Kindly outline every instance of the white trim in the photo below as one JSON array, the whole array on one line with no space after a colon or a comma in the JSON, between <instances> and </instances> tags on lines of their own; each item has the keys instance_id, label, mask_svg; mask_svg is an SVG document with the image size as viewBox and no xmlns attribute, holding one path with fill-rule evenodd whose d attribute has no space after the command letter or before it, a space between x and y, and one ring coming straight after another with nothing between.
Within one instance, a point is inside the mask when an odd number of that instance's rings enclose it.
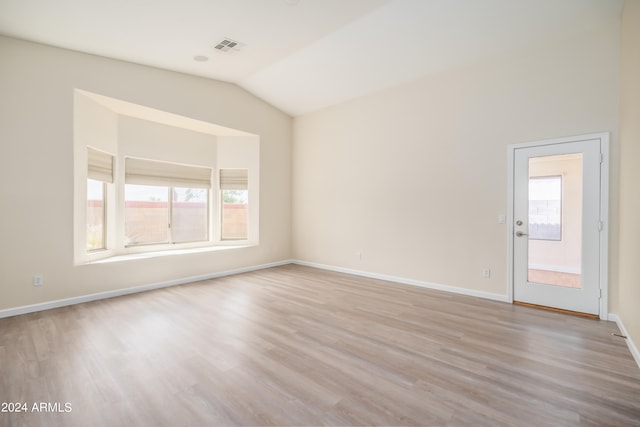
<instances>
[{"instance_id":1,"label":"white trim","mask_svg":"<svg viewBox=\"0 0 640 427\"><path fill-rule=\"evenodd\" d=\"M548 145L560 144L570 142L580 141L591 140L599 139L609 141L609 132L601 132L599 133L595 133L583 135L576 135L572 136L541 140L510 144L508 145L509 149L533 147ZM605 156L609 153L605 153Z\"/></svg>"},{"instance_id":2,"label":"white trim","mask_svg":"<svg viewBox=\"0 0 640 427\"><path fill-rule=\"evenodd\" d=\"M510 144L507 151L508 168L507 187L507 227L506 231L507 245L507 286L508 302L513 304L514 298L514 281L513 250L514 242L513 238L514 222L514 210L515 206L514 201L514 183L515 179L514 175L515 171L514 163L515 151L515 147Z\"/></svg>"},{"instance_id":3,"label":"white trim","mask_svg":"<svg viewBox=\"0 0 640 427\"><path fill-rule=\"evenodd\" d=\"M402 284L421 287L431 289L453 293L486 299L503 302L510 302L507 295L496 294L447 285L433 283L412 279L352 269L298 260L293 260L292 263L299 265L348 274L387 281Z\"/></svg>"},{"instance_id":4,"label":"white trim","mask_svg":"<svg viewBox=\"0 0 640 427\"><path fill-rule=\"evenodd\" d=\"M322 264L293 259L270 263L207 274L134 287L103 292L65 299L0 310L0 318L4 318L62 307L110 298L158 289L233 275L275 267L291 264L306 266L320 269L387 281L402 284L486 299L510 303L511 295L503 295L438 284L411 279ZM632 340L618 315L610 313L605 319L616 323L622 335L626 336L627 345L636 363L640 366L640 352Z\"/></svg>"},{"instance_id":5,"label":"white trim","mask_svg":"<svg viewBox=\"0 0 640 427\"><path fill-rule=\"evenodd\" d=\"M195 282L248 272L290 264L294 261L291 260L281 261L214 273L177 279L163 282L97 293L64 299L0 310L0 318L4 318L56 308L99 300L152 290Z\"/></svg>"},{"instance_id":6,"label":"white trim","mask_svg":"<svg viewBox=\"0 0 640 427\"><path fill-rule=\"evenodd\" d=\"M513 302L514 284L513 258L514 254L512 232L514 228L513 224L514 206L514 158L516 149L581 141L599 139L601 152L600 197L600 220L602 227L599 244L600 248L599 271L600 292L599 317L605 321L608 317L608 222L609 200L609 154L610 136L608 132L597 133L521 143L509 144L507 152L508 165L507 188L508 209L507 222L507 231L508 247L507 258L508 298L509 302Z\"/></svg>"},{"instance_id":7,"label":"white trim","mask_svg":"<svg viewBox=\"0 0 640 427\"><path fill-rule=\"evenodd\" d=\"M609 313L607 319L607 320L612 321L616 323L620 331L621 335L625 336L627 345L638 367L640 367L640 352L638 348L633 341L629 335L621 319L617 314Z\"/></svg>"},{"instance_id":8,"label":"white trim","mask_svg":"<svg viewBox=\"0 0 640 427\"><path fill-rule=\"evenodd\" d=\"M600 204L600 223L601 227L600 234L600 288L601 292L600 307L600 319L606 319L609 308L608 305L608 272L609 258L608 254L609 226L609 181L610 138L609 133L600 133L601 143L601 184L600 193L601 197ZM636 357L636 361L640 360Z\"/></svg>"}]
</instances>

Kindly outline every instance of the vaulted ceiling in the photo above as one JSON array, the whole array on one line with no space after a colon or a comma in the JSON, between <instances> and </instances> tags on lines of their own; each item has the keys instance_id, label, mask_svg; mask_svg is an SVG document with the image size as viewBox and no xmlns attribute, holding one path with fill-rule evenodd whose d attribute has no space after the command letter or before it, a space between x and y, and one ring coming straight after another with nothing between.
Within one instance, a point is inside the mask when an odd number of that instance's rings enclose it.
<instances>
[{"instance_id":1,"label":"vaulted ceiling","mask_svg":"<svg viewBox=\"0 0 640 427\"><path fill-rule=\"evenodd\" d=\"M497 53L545 38L577 34L597 25L600 20L621 12L623 0L56 0L0 0L0 34L99 55L234 83L244 88L293 116L307 113L432 73L436 73L483 56ZM223 39L239 44L226 51L215 48ZM0 58L0 63L11 58Z\"/></svg>"}]
</instances>

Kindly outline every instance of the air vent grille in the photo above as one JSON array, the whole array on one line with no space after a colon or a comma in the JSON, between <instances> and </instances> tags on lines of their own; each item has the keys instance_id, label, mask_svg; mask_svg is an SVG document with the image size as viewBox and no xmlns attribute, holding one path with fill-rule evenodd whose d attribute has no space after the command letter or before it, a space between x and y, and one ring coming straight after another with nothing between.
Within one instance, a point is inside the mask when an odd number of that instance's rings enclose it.
<instances>
[{"instance_id":1,"label":"air vent grille","mask_svg":"<svg viewBox=\"0 0 640 427\"><path fill-rule=\"evenodd\" d=\"M215 45L215 49L222 52L236 52L241 50L241 48L245 46L243 43L233 40L229 38L226 38L221 41Z\"/></svg>"}]
</instances>

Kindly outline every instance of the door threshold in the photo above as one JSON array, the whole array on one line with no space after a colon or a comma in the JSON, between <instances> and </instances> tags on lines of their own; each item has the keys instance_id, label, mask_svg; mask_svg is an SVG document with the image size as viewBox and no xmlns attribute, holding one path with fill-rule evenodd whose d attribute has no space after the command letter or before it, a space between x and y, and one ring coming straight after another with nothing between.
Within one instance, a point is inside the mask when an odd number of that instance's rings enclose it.
<instances>
[{"instance_id":1,"label":"door threshold","mask_svg":"<svg viewBox=\"0 0 640 427\"><path fill-rule=\"evenodd\" d=\"M567 314L582 317L599 320L599 315L592 314L573 311L562 309L533 304L522 302L517 301L513 301L513 305L518 305L528 307L549 311Z\"/></svg>"}]
</instances>

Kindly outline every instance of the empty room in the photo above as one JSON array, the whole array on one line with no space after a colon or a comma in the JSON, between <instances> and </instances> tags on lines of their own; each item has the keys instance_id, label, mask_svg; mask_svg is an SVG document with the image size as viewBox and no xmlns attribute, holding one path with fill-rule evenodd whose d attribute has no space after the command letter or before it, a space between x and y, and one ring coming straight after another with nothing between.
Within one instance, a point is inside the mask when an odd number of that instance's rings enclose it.
<instances>
[{"instance_id":1,"label":"empty room","mask_svg":"<svg viewBox=\"0 0 640 427\"><path fill-rule=\"evenodd\" d=\"M0 0L0 426L640 426L640 0L57 0Z\"/></svg>"}]
</instances>

